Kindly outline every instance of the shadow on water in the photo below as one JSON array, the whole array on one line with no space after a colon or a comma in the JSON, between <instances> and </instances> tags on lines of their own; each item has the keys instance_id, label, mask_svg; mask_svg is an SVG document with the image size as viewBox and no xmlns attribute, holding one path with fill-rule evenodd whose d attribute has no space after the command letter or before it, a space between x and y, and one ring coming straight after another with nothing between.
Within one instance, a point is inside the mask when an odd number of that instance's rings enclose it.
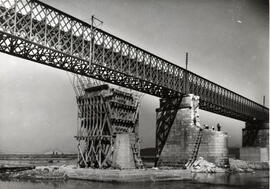
<instances>
[{"instance_id":1,"label":"shadow on water","mask_svg":"<svg viewBox=\"0 0 270 189\"><path fill-rule=\"evenodd\" d=\"M0 180L0 188L7 189L33 189L37 188L42 189L73 189L77 188L82 189L87 189L91 188L98 189L137 189L160 189L164 188L177 189L184 189L188 188L199 189L234 189L238 188L253 189L269 189L269 171L259 171L254 174L252 173L223 174L200 174L198 173L193 175L193 181L179 181L155 182L121 183L108 183L96 182L77 180L26 180L22 181L16 180Z\"/></svg>"}]
</instances>

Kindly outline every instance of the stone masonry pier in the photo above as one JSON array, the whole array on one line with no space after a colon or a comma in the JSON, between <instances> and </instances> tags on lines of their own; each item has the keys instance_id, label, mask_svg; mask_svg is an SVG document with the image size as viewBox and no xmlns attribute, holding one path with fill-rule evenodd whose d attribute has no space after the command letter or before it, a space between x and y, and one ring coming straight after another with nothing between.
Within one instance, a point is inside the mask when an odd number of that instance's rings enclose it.
<instances>
[{"instance_id":1,"label":"stone masonry pier","mask_svg":"<svg viewBox=\"0 0 270 189\"><path fill-rule=\"evenodd\" d=\"M242 148L240 148L240 159L243 160L255 161L264 162L269 162L269 123L264 123L256 122L250 123L249 121L247 124L246 122L246 126L242 131Z\"/></svg>"},{"instance_id":2,"label":"stone masonry pier","mask_svg":"<svg viewBox=\"0 0 270 189\"><path fill-rule=\"evenodd\" d=\"M172 126L166 143L163 149L158 162L158 166L167 166L182 167L188 160L191 154L195 144L196 138L198 134L201 127L200 125L199 112L198 114L199 108L198 106L200 98L191 94L184 97L181 103L175 119ZM202 157L208 161L214 163L219 166L224 167L228 165L228 138L227 134L221 131L217 131L208 129L203 129L202 133L202 137L198 153L198 157Z\"/></svg>"}]
</instances>

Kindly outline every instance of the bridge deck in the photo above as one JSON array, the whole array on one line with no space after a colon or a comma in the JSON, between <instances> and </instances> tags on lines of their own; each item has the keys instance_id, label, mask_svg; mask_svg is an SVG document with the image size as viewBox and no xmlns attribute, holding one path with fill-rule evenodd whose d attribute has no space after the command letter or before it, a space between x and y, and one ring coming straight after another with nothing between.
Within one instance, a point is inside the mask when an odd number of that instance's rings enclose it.
<instances>
[{"instance_id":1,"label":"bridge deck","mask_svg":"<svg viewBox=\"0 0 270 189\"><path fill-rule=\"evenodd\" d=\"M182 68L106 32L94 27L46 4L35 0L0 0L0 51L6 53L57 68L108 82L163 98L177 97L187 92L200 96L200 108L207 111L244 121L264 121L268 120L269 109L236 93Z\"/></svg>"}]
</instances>

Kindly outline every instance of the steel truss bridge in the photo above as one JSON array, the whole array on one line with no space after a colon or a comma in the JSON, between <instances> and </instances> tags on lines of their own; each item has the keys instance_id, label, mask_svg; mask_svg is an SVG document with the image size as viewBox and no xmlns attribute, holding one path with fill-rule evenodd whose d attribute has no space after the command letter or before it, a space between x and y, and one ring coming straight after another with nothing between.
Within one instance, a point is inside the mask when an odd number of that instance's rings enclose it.
<instances>
[{"instance_id":1,"label":"steel truss bridge","mask_svg":"<svg viewBox=\"0 0 270 189\"><path fill-rule=\"evenodd\" d=\"M15 56L53 67L100 80L166 99L179 97L188 92L200 96L200 108L207 111L247 122L268 120L269 109L236 93L176 65L140 48L104 31L39 1L35 0L0 0L0 51Z\"/></svg>"}]
</instances>

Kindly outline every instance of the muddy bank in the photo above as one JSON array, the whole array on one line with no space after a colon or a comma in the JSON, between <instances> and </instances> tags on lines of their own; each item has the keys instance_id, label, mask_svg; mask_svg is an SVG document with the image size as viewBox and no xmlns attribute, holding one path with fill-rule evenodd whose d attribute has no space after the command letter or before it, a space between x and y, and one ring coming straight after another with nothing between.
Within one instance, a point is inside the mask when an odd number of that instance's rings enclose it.
<instances>
[{"instance_id":1,"label":"muddy bank","mask_svg":"<svg viewBox=\"0 0 270 189\"><path fill-rule=\"evenodd\" d=\"M208 162L201 158L196 160L191 168L185 169L177 169L170 167L151 168L143 169L132 169L128 170L110 169L101 169L83 168L79 168L73 164L74 165L58 165L29 167L2 167L2 172L0 166L0 179L7 179L30 180L58 180L75 179L95 181L106 182L122 182L155 181L187 180L196 180L193 173L212 174L218 173L220 174L249 173L254 173L258 170L269 170L269 163L265 162L252 162L230 159L230 167L226 168L222 168L218 167L212 163Z\"/></svg>"},{"instance_id":2,"label":"muddy bank","mask_svg":"<svg viewBox=\"0 0 270 189\"><path fill-rule=\"evenodd\" d=\"M0 166L0 173L5 173L14 172L18 172L28 170L35 169L35 166L26 166L16 167L18 166L14 167L4 166Z\"/></svg>"},{"instance_id":3,"label":"muddy bank","mask_svg":"<svg viewBox=\"0 0 270 189\"><path fill-rule=\"evenodd\" d=\"M76 164L77 158L76 154L64 154L56 155L36 154L0 154L0 167L7 166L11 167L28 166L36 166L59 165L63 165Z\"/></svg>"},{"instance_id":4,"label":"muddy bank","mask_svg":"<svg viewBox=\"0 0 270 189\"><path fill-rule=\"evenodd\" d=\"M5 180L9 179L30 180L40 180L38 179L47 180L62 180L67 179L67 177L65 171L62 169L59 168L62 166L48 166L28 167L24 166L26 167L12 167L0 168L0 170L3 169L0 172L0 179ZM5 173L3 170L6 170Z\"/></svg>"},{"instance_id":5,"label":"muddy bank","mask_svg":"<svg viewBox=\"0 0 270 189\"><path fill-rule=\"evenodd\" d=\"M192 175L189 170L169 169L130 169L126 170L112 169L103 169L81 168L77 168L76 166L72 166L39 166L34 169L30 170L15 172L9 172L0 174L0 179L4 179L35 180L60 180L73 179L94 181L107 182L127 182L150 181L160 181L183 180L192 180Z\"/></svg>"}]
</instances>

